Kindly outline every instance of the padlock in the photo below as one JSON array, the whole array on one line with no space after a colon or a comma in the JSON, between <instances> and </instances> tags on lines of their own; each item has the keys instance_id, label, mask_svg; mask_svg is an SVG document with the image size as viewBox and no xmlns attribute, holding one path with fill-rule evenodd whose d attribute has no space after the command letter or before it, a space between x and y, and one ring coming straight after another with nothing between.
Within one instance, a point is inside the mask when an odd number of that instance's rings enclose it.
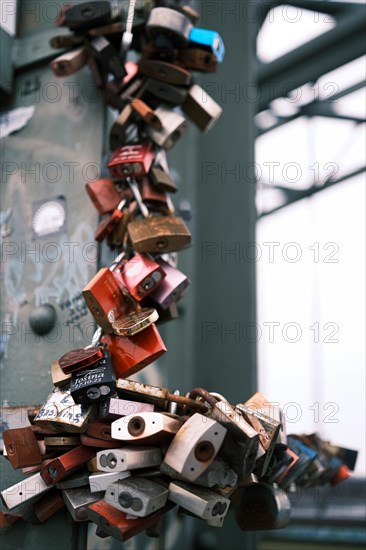
<instances>
[{"instance_id":1,"label":"padlock","mask_svg":"<svg viewBox=\"0 0 366 550\"><path fill-rule=\"evenodd\" d=\"M73 74L82 68L86 64L87 60L86 48L82 47L77 49L63 54L51 61L50 66L55 76L61 77L66 76Z\"/></svg>"},{"instance_id":2,"label":"padlock","mask_svg":"<svg viewBox=\"0 0 366 550\"><path fill-rule=\"evenodd\" d=\"M152 127L158 130L162 128L162 124L160 120L155 113L152 108L148 106L145 102L138 98L132 98L130 104L133 110L139 118L143 120L147 125Z\"/></svg>"},{"instance_id":3,"label":"padlock","mask_svg":"<svg viewBox=\"0 0 366 550\"><path fill-rule=\"evenodd\" d=\"M5 528L11 525L23 517L21 514L10 514L6 512L0 511L0 528Z\"/></svg>"},{"instance_id":4,"label":"padlock","mask_svg":"<svg viewBox=\"0 0 366 550\"><path fill-rule=\"evenodd\" d=\"M150 293L149 298L152 300L165 310L169 308L174 303L180 300L183 295L188 288L191 282L186 275L160 258L156 260L163 270L166 276L158 287Z\"/></svg>"},{"instance_id":5,"label":"padlock","mask_svg":"<svg viewBox=\"0 0 366 550\"><path fill-rule=\"evenodd\" d=\"M98 272L84 288L82 292L86 303L91 313L98 324L107 334L113 333L113 330L110 319L117 319L125 315L130 308L113 274L109 268L101 268Z\"/></svg>"},{"instance_id":6,"label":"padlock","mask_svg":"<svg viewBox=\"0 0 366 550\"><path fill-rule=\"evenodd\" d=\"M96 524L112 537L118 540L125 541L146 530L156 525L159 521L162 515L171 509L172 504L168 502L165 507L156 512L154 512L145 518L136 517L125 513L110 505L103 499L88 506L88 519Z\"/></svg>"},{"instance_id":7,"label":"padlock","mask_svg":"<svg viewBox=\"0 0 366 550\"><path fill-rule=\"evenodd\" d=\"M51 38L49 43L52 48L57 49L73 48L82 45L85 41L85 37L83 36L72 34L62 35L55 36Z\"/></svg>"},{"instance_id":8,"label":"padlock","mask_svg":"<svg viewBox=\"0 0 366 550\"><path fill-rule=\"evenodd\" d=\"M235 488L237 484L238 478L237 474L231 469L227 463L223 461L220 457L216 457L213 461L200 476L191 482L202 487L211 488L217 486L223 489L226 488ZM187 480L183 475L179 474L172 468L163 461L160 466L160 471L173 479L180 480Z\"/></svg>"},{"instance_id":9,"label":"padlock","mask_svg":"<svg viewBox=\"0 0 366 550\"><path fill-rule=\"evenodd\" d=\"M194 481L205 471L215 458L222 444L227 431L226 428L217 422L198 413L194 413L183 425L179 430L170 444L164 458L164 463L183 476L190 481Z\"/></svg>"},{"instance_id":10,"label":"padlock","mask_svg":"<svg viewBox=\"0 0 366 550\"><path fill-rule=\"evenodd\" d=\"M165 207L168 208L168 203L167 194L163 191L159 190L153 183L149 177L145 176L140 179L139 186L141 195L143 202L157 208L158 210Z\"/></svg>"},{"instance_id":11,"label":"padlock","mask_svg":"<svg viewBox=\"0 0 366 550\"><path fill-rule=\"evenodd\" d=\"M92 39L89 44L89 51L91 54L97 61L102 68L102 71L113 74L115 78L120 80L124 78L127 74L123 61L118 51L113 46L105 36L99 36Z\"/></svg>"},{"instance_id":12,"label":"padlock","mask_svg":"<svg viewBox=\"0 0 366 550\"><path fill-rule=\"evenodd\" d=\"M154 158L154 154L151 146L148 142L144 144L139 144L127 145L116 150L113 154L108 164L109 169L112 177L117 178L124 179L132 177L141 177L147 174L149 171Z\"/></svg>"},{"instance_id":13,"label":"padlock","mask_svg":"<svg viewBox=\"0 0 366 550\"><path fill-rule=\"evenodd\" d=\"M189 46L195 48L200 48L205 49L212 53L217 59L219 63L222 63L225 55L225 47L222 39L219 33L212 30L195 27L191 29L189 36Z\"/></svg>"},{"instance_id":14,"label":"padlock","mask_svg":"<svg viewBox=\"0 0 366 550\"><path fill-rule=\"evenodd\" d=\"M239 504L236 508L236 519L241 530L246 531L276 529L287 527L290 518L291 504L285 492L276 486L260 483L244 486L240 491L241 496Z\"/></svg>"},{"instance_id":15,"label":"padlock","mask_svg":"<svg viewBox=\"0 0 366 550\"><path fill-rule=\"evenodd\" d=\"M281 447L276 447L273 453L264 476L263 478L264 482L281 484L280 483L288 474L290 470L299 459L299 458L294 452L289 449L284 449Z\"/></svg>"},{"instance_id":16,"label":"padlock","mask_svg":"<svg viewBox=\"0 0 366 550\"><path fill-rule=\"evenodd\" d=\"M112 214L108 214L100 223L95 233L94 239L98 242L103 241L106 237L112 233L114 229L120 222L124 215L124 209L127 203L126 199L122 199L119 203L117 207Z\"/></svg>"},{"instance_id":17,"label":"padlock","mask_svg":"<svg viewBox=\"0 0 366 550\"><path fill-rule=\"evenodd\" d=\"M158 320L159 316L157 310L154 308L143 308L138 304L136 310L118 319L111 322L114 333L118 336L134 337L138 334L154 324Z\"/></svg>"},{"instance_id":18,"label":"padlock","mask_svg":"<svg viewBox=\"0 0 366 550\"><path fill-rule=\"evenodd\" d=\"M117 378L126 377L136 373L160 357L167 350L155 325L153 323L143 331L131 337L123 336L117 336L113 334L107 334L103 335L101 342L107 345L108 350L111 355L113 367Z\"/></svg>"},{"instance_id":19,"label":"padlock","mask_svg":"<svg viewBox=\"0 0 366 550\"><path fill-rule=\"evenodd\" d=\"M193 25L196 25L199 20L200 16L200 15L192 6L188 5L184 5L180 6L176 6L175 9L179 11L189 18Z\"/></svg>"},{"instance_id":20,"label":"padlock","mask_svg":"<svg viewBox=\"0 0 366 550\"><path fill-rule=\"evenodd\" d=\"M150 412L152 413L142 413L138 415L130 415L116 420L112 422L111 427L112 438L118 440L129 442L136 442L148 445L157 445L168 442L173 438L180 428L183 422L180 419L171 417L164 413Z\"/></svg>"},{"instance_id":21,"label":"padlock","mask_svg":"<svg viewBox=\"0 0 366 550\"><path fill-rule=\"evenodd\" d=\"M111 441L111 431L110 424L104 422L92 421L87 427L85 434L92 437L108 441ZM103 401L99 406L103 406L108 401ZM113 397L109 399L114 399Z\"/></svg>"},{"instance_id":22,"label":"padlock","mask_svg":"<svg viewBox=\"0 0 366 550\"><path fill-rule=\"evenodd\" d=\"M196 388L190 392L190 398L203 397L210 404L212 408L208 414L213 419L224 425L228 431L221 453L222 458L227 461L239 476L239 480L248 475L252 472L257 456L259 444L259 437L257 433L233 407L227 401L219 401L214 398L207 392L199 388Z\"/></svg>"},{"instance_id":23,"label":"padlock","mask_svg":"<svg viewBox=\"0 0 366 550\"><path fill-rule=\"evenodd\" d=\"M180 86L176 86L151 78L149 78L146 82L145 86L146 90L154 96L160 99L165 102L171 103L175 105L179 105L183 104L187 97L188 91L186 87Z\"/></svg>"},{"instance_id":24,"label":"padlock","mask_svg":"<svg viewBox=\"0 0 366 550\"><path fill-rule=\"evenodd\" d=\"M122 33L124 29L124 25L120 22L116 22L94 28L90 29L88 29L88 35L92 37L101 36L105 36L117 34L122 34Z\"/></svg>"},{"instance_id":25,"label":"padlock","mask_svg":"<svg viewBox=\"0 0 366 550\"><path fill-rule=\"evenodd\" d=\"M69 374L85 369L91 368L96 365L103 357L103 352L102 347L94 346L87 349L78 349L72 350L64 354L59 360L59 365L62 370L65 374Z\"/></svg>"},{"instance_id":26,"label":"padlock","mask_svg":"<svg viewBox=\"0 0 366 550\"><path fill-rule=\"evenodd\" d=\"M163 44L168 46L172 45L176 45L179 47L186 46L188 43L190 34L193 26L189 18L173 9L162 7L157 7L152 9L145 27L148 37L156 42L159 46Z\"/></svg>"},{"instance_id":27,"label":"padlock","mask_svg":"<svg viewBox=\"0 0 366 550\"><path fill-rule=\"evenodd\" d=\"M104 492L96 492L92 493L88 486L78 487L79 488L66 489L62 491L62 495L67 508L71 515L73 520L77 522L88 521L88 506L93 503L98 501L103 498Z\"/></svg>"},{"instance_id":28,"label":"padlock","mask_svg":"<svg viewBox=\"0 0 366 550\"><path fill-rule=\"evenodd\" d=\"M139 67L140 72L146 76L153 79L177 86L189 86L192 82L192 73L173 64L160 61L150 60L141 60Z\"/></svg>"},{"instance_id":29,"label":"padlock","mask_svg":"<svg viewBox=\"0 0 366 550\"><path fill-rule=\"evenodd\" d=\"M105 349L103 353L104 357L98 362L97 366L90 369L77 372L72 375L72 379L70 387L70 391L75 403L79 403L83 405L90 405L101 401L115 394L115 376L112 367L111 358L108 351Z\"/></svg>"},{"instance_id":30,"label":"padlock","mask_svg":"<svg viewBox=\"0 0 366 550\"><path fill-rule=\"evenodd\" d=\"M147 135L155 144L164 149L167 150L171 149L176 143L185 133L188 126L185 118L179 113L171 109L172 108L168 105L161 104L155 111L156 116L162 121L162 129L157 130L148 126L145 130ZM188 95L185 103L190 100ZM137 174L138 176L143 174Z\"/></svg>"},{"instance_id":31,"label":"padlock","mask_svg":"<svg viewBox=\"0 0 366 550\"><path fill-rule=\"evenodd\" d=\"M122 511L138 517L145 517L154 512L164 507L168 498L168 489L161 484L149 479L134 477L130 477L123 480L112 483L107 489L104 498L106 502Z\"/></svg>"},{"instance_id":32,"label":"padlock","mask_svg":"<svg viewBox=\"0 0 366 550\"><path fill-rule=\"evenodd\" d=\"M106 491L109 485L117 481L122 480L128 477L132 474L128 471L113 471L111 472L95 472L89 476L89 481L90 491L93 493L102 491Z\"/></svg>"},{"instance_id":33,"label":"padlock","mask_svg":"<svg viewBox=\"0 0 366 550\"><path fill-rule=\"evenodd\" d=\"M298 456L298 459L287 474L281 478L280 487L286 490L289 488L292 483L298 483L316 458L317 456L317 451L304 444L293 436L288 436L288 448Z\"/></svg>"},{"instance_id":34,"label":"padlock","mask_svg":"<svg viewBox=\"0 0 366 550\"><path fill-rule=\"evenodd\" d=\"M179 50L178 57L178 63L186 69L191 70L203 72L213 73L217 71L217 67L218 63L217 57L212 53L203 49L197 48L187 48L185 49Z\"/></svg>"},{"instance_id":35,"label":"padlock","mask_svg":"<svg viewBox=\"0 0 366 550\"><path fill-rule=\"evenodd\" d=\"M127 471L144 468L149 468L160 465L162 458L161 450L159 448L149 447L140 447L136 448L128 447L121 447L109 452L107 451L99 451L97 454L97 462L99 470L105 472Z\"/></svg>"},{"instance_id":36,"label":"padlock","mask_svg":"<svg viewBox=\"0 0 366 550\"><path fill-rule=\"evenodd\" d=\"M53 361L51 365L51 372L52 382L54 386L61 386L67 384L71 381L71 373L65 373L60 366L59 361Z\"/></svg>"},{"instance_id":37,"label":"padlock","mask_svg":"<svg viewBox=\"0 0 366 550\"><path fill-rule=\"evenodd\" d=\"M46 485L40 473L30 476L1 492L1 496L4 503L9 510L11 510L39 496L51 488L50 486Z\"/></svg>"},{"instance_id":38,"label":"padlock","mask_svg":"<svg viewBox=\"0 0 366 550\"><path fill-rule=\"evenodd\" d=\"M128 233L134 249L140 253L162 253L180 250L190 244L191 239L191 235L188 228L182 218L174 216L171 212L168 216L152 217L142 199L138 186L136 182L128 182L131 188L144 218L135 220L129 222L127 227Z\"/></svg>"},{"instance_id":39,"label":"padlock","mask_svg":"<svg viewBox=\"0 0 366 550\"><path fill-rule=\"evenodd\" d=\"M117 281L121 280L125 286L136 300L140 301L157 288L161 283L165 277L165 273L162 267L148 254L135 254L130 260L123 264L120 270L117 269L114 273Z\"/></svg>"},{"instance_id":40,"label":"padlock","mask_svg":"<svg viewBox=\"0 0 366 550\"><path fill-rule=\"evenodd\" d=\"M175 193L178 190L176 185L173 181L168 173L164 171L161 167L155 166L151 168L149 176L156 187L162 191L171 193Z\"/></svg>"},{"instance_id":41,"label":"padlock","mask_svg":"<svg viewBox=\"0 0 366 550\"><path fill-rule=\"evenodd\" d=\"M65 506L64 501L60 492L53 488L34 504L33 510L36 517L39 522L42 523L46 522L49 518Z\"/></svg>"},{"instance_id":42,"label":"padlock","mask_svg":"<svg viewBox=\"0 0 366 550\"><path fill-rule=\"evenodd\" d=\"M111 179L107 178L103 178L95 181L88 182L85 186L87 192L95 207L100 214L103 215L113 211L117 208L121 200L121 198L116 187Z\"/></svg>"},{"instance_id":43,"label":"padlock","mask_svg":"<svg viewBox=\"0 0 366 550\"><path fill-rule=\"evenodd\" d=\"M122 218L117 224L107 238L108 246L112 249L116 248L120 250L124 247L125 241L127 237L127 227L129 222L135 214L137 207L136 201L132 200L129 205L125 207ZM123 193L127 192L123 189Z\"/></svg>"},{"instance_id":44,"label":"padlock","mask_svg":"<svg viewBox=\"0 0 366 550\"><path fill-rule=\"evenodd\" d=\"M111 19L111 9L109 1L92 1L78 4L64 4L56 19L56 24L59 26L66 26L75 31L84 31L94 27L98 27L109 23Z\"/></svg>"},{"instance_id":45,"label":"padlock","mask_svg":"<svg viewBox=\"0 0 366 550\"><path fill-rule=\"evenodd\" d=\"M112 397L105 401L100 404L99 411L99 417L104 420L112 421L123 416L127 416L131 414L138 414L144 412L154 412L154 405L149 403L144 403L136 401L128 400L117 398Z\"/></svg>"},{"instance_id":46,"label":"padlock","mask_svg":"<svg viewBox=\"0 0 366 550\"><path fill-rule=\"evenodd\" d=\"M34 423L45 428L49 428L55 431L62 432L84 432L88 423L91 419L94 411L92 407L86 407L75 403L70 393L68 386L54 389L52 393L48 396L47 401L41 408L34 419Z\"/></svg>"},{"instance_id":47,"label":"padlock","mask_svg":"<svg viewBox=\"0 0 366 550\"><path fill-rule=\"evenodd\" d=\"M14 469L40 464L42 460L40 449L36 438L30 426L22 428L4 430L3 435L3 439L7 454L8 459Z\"/></svg>"},{"instance_id":48,"label":"padlock","mask_svg":"<svg viewBox=\"0 0 366 550\"><path fill-rule=\"evenodd\" d=\"M84 446L97 448L100 449L110 449L117 448L120 446L117 441L100 439L88 435L84 433L80 435L80 438L81 442Z\"/></svg>"},{"instance_id":49,"label":"padlock","mask_svg":"<svg viewBox=\"0 0 366 550\"><path fill-rule=\"evenodd\" d=\"M53 485L66 477L70 474L74 472L86 463L91 458L96 455L95 449L81 445L54 459L45 467L40 472L41 476L47 485Z\"/></svg>"},{"instance_id":50,"label":"padlock","mask_svg":"<svg viewBox=\"0 0 366 550\"><path fill-rule=\"evenodd\" d=\"M194 84L189 90L185 101L182 105L182 110L199 129L205 133L209 131L221 116L223 110L203 88L196 84Z\"/></svg>"},{"instance_id":51,"label":"padlock","mask_svg":"<svg viewBox=\"0 0 366 550\"><path fill-rule=\"evenodd\" d=\"M126 141L126 134L129 127L133 122L133 115L134 111L130 103L124 106L124 107L111 127L109 135L109 139L110 149L113 151L119 148L123 147Z\"/></svg>"},{"instance_id":52,"label":"padlock","mask_svg":"<svg viewBox=\"0 0 366 550\"><path fill-rule=\"evenodd\" d=\"M223 497L206 488L201 488L195 485L178 481L169 483L169 499L191 513L206 521L209 525L214 526L221 527L230 505L230 500Z\"/></svg>"}]
</instances>

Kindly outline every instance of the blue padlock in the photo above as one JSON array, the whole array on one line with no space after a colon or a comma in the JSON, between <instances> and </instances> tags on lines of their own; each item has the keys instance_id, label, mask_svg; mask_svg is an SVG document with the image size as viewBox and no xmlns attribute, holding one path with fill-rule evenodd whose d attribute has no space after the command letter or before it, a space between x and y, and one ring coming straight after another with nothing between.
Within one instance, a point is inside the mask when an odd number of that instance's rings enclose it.
<instances>
[{"instance_id":1,"label":"blue padlock","mask_svg":"<svg viewBox=\"0 0 366 550\"><path fill-rule=\"evenodd\" d=\"M190 32L189 37L189 41L191 46L196 47L200 47L206 49L208 49L216 56L219 63L222 63L224 58L225 52L225 47L222 39L219 33L215 31L207 29L197 28L193 28Z\"/></svg>"}]
</instances>

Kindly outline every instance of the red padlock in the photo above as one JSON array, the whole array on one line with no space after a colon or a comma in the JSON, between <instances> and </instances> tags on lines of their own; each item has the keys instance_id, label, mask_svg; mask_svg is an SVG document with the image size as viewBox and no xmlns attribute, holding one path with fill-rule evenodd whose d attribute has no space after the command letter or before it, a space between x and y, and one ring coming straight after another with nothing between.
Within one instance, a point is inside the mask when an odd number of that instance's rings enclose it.
<instances>
[{"instance_id":1,"label":"red padlock","mask_svg":"<svg viewBox=\"0 0 366 550\"><path fill-rule=\"evenodd\" d=\"M7 457L14 469L24 467L37 465L42 462L41 452L36 438L32 429L29 425L28 427L7 430L3 432L3 438L7 453Z\"/></svg>"},{"instance_id":2,"label":"red padlock","mask_svg":"<svg viewBox=\"0 0 366 550\"><path fill-rule=\"evenodd\" d=\"M83 296L88 307L94 318L105 333L113 333L111 321L127 314L130 310L130 306L125 299L119 286L112 272L107 268L101 268L98 272L86 286L83 290Z\"/></svg>"},{"instance_id":3,"label":"red padlock","mask_svg":"<svg viewBox=\"0 0 366 550\"><path fill-rule=\"evenodd\" d=\"M53 485L78 469L96 454L95 448L81 445L54 459L45 466L40 472L41 476L47 485Z\"/></svg>"},{"instance_id":4,"label":"red padlock","mask_svg":"<svg viewBox=\"0 0 366 550\"><path fill-rule=\"evenodd\" d=\"M141 253L134 256L119 269L113 272L118 283L122 286L126 287L134 298L139 301L152 292L163 280L165 276L165 273L162 267L148 254Z\"/></svg>"},{"instance_id":5,"label":"red padlock","mask_svg":"<svg viewBox=\"0 0 366 550\"><path fill-rule=\"evenodd\" d=\"M106 344L111 355L113 367L117 378L125 378L136 373L160 357L167 349L154 323L142 331L130 337L126 336L119 336L110 334L106 334L102 337L101 342Z\"/></svg>"},{"instance_id":6,"label":"red padlock","mask_svg":"<svg viewBox=\"0 0 366 550\"><path fill-rule=\"evenodd\" d=\"M121 197L112 180L108 178L105 178L94 181L88 182L85 186L87 192L95 207L101 215L114 211L118 206L121 200Z\"/></svg>"},{"instance_id":7,"label":"red padlock","mask_svg":"<svg viewBox=\"0 0 366 550\"><path fill-rule=\"evenodd\" d=\"M143 144L139 144L127 145L118 149L114 152L108 165L112 177L122 179L140 177L145 176L150 170L154 157L154 153L150 143Z\"/></svg>"}]
</instances>

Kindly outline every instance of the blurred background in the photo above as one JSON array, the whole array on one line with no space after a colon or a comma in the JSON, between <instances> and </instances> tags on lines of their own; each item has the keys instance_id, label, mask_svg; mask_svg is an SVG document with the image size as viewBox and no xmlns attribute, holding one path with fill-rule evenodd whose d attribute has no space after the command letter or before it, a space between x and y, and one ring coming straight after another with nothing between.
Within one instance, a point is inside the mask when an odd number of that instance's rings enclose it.
<instances>
[{"instance_id":1,"label":"blurred background","mask_svg":"<svg viewBox=\"0 0 366 550\"><path fill-rule=\"evenodd\" d=\"M173 199L178 210L188 215L194 246L180 255L180 267L194 283L180 306L180 318L161 329L169 353L139 375L144 382L185 391L197 385L223 393L231 402L244 401L259 388L271 402L280 404L286 414L288 433L316 433L338 445L359 451L354 477L333 489L314 489L290 495L293 511L289 528L274 532L242 533L231 516L220 531L187 519L171 521L158 541L140 536L124 545L75 528L60 517L39 528L28 524L4 533L3 548L74 549L184 550L328 549L365 547L365 249L365 8L362 2L302 0L288 2L203 0L192 3L201 14L200 26L219 30L227 47L226 59L217 74L198 76L198 82L224 107L224 115L206 137L193 128L168 157L179 192ZM67 224L53 240L65 251L65 242L92 242L97 220L93 207L84 200L86 181L98 175L81 169L87 164L102 166L110 123L115 116L100 100L84 93L92 78L87 69L60 81L61 96L49 87L55 79L47 65L56 54L47 44L59 31L53 23L62 1L1 1L1 123L2 137L1 228L2 250L1 289L2 293L1 400L4 406L44 402L50 387L49 364L70 348L70 331L36 340L27 324L31 310L45 302L55 304L60 324L70 321L69 302L80 300L80 290L97 269L101 257L111 259L109 251L104 249L90 259L80 252L77 266L50 262L45 254L23 256L2 245L34 246L31 233L33 205L61 195L67 204ZM62 171L59 179L41 167L53 164ZM10 113L18 107L30 108L15 122ZM87 343L81 329L73 341L74 348ZM69 162L78 162L73 183L70 179ZM1 483L9 486L12 473L5 473ZM75 95L70 97L71 85L77 83ZM41 165L38 177L34 167Z\"/></svg>"}]
</instances>

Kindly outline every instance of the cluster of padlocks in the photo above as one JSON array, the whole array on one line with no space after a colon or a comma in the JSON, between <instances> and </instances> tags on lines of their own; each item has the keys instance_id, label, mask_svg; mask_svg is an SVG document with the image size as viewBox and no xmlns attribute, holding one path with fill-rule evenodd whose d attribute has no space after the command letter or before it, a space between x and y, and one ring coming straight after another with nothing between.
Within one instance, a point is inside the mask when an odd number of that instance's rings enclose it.
<instances>
[{"instance_id":1,"label":"cluster of padlocks","mask_svg":"<svg viewBox=\"0 0 366 550\"><path fill-rule=\"evenodd\" d=\"M160 518L173 507L212 526L221 527L230 506L236 507L238 523L243 530L284 528L289 520L290 502L286 493L297 486L308 487L329 483L333 485L348 477L355 464L356 452L326 443L318 435L286 435L284 414L260 393L234 407L220 394L196 387L185 395L127 379L167 351L155 325L156 321L177 316L176 304L190 283L187 277L177 268L175 253L189 245L192 236L182 218L177 217L169 194L177 190L170 176L166 154L186 131L186 116L205 132L219 119L221 108L193 79L192 71L215 72L224 55L224 45L217 31L197 28L198 13L178 0L130 1L128 13L114 13L109 2L91 2L63 5L56 23L73 31L51 39L54 48L71 48L50 63L56 76L70 75L88 63L108 105L120 111L110 131L109 177L87 183L87 191L102 218L94 238L100 242L104 240L119 253L113 265L101 269L83 289L84 299L99 327L90 346L70 351L52 364L53 391L40 409L28 411L29 426L4 431L4 453L14 468L21 468L29 477L0 493L9 513L2 513L1 520L5 526L22 517L27 521L43 522L66 505L74 521L91 521L97 525L97 535L126 540L144 531L155 537ZM138 62L127 60L126 55L132 48L139 56Z\"/></svg>"}]
</instances>

